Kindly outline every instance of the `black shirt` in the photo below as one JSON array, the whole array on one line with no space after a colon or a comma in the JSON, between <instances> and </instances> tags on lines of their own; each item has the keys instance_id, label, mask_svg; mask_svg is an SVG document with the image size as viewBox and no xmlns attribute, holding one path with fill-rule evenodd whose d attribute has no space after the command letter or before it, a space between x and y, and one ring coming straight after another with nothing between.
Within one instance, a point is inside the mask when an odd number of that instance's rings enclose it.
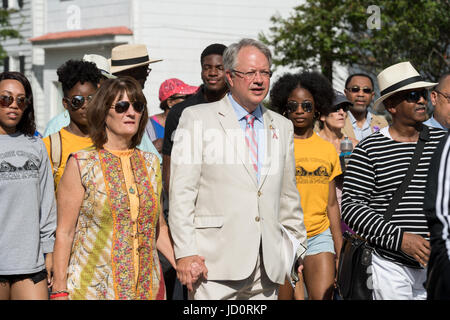
<instances>
[{"instance_id":1,"label":"black shirt","mask_svg":"<svg viewBox=\"0 0 450 320\"><path fill-rule=\"evenodd\" d=\"M177 104L173 106L169 112L165 123L164 138L162 152L162 154L170 156L172 151L173 143L173 136L178 125L182 114L185 108L195 105L209 102L204 98L204 85L201 85L197 93L191 96L184 101Z\"/></svg>"}]
</instances>

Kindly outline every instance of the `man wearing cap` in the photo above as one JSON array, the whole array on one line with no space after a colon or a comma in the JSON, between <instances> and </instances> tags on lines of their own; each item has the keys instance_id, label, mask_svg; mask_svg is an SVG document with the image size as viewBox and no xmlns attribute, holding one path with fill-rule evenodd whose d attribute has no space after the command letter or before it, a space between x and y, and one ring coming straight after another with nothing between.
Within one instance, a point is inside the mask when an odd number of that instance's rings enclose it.
<instances>
[{"instance_id":1,"label":"man wearing cap","mask_svg":"<svg viewBox=\"0 0 450 320\"><path fill-rule=\"evenodd\" d=\"M363 73L357 73L349 76L346 81L344 92L349 101L352 103L343 130L344 135L350 138L360 141L374 132L388 125L386 119L382 116L376 115L368 110L368 108L372 101L374 96L374 86L372 78L368 75Z\"/></svg>"},{"instance_id":2,"label":"man wearing cap","mask_svg":"<svg viewBox=\"0 0 450 320\"><path fill-rule=\"evenodd\" d=\"M102 80L101 78L100 83L105 80L111 78L117 78L110 73L109 61L104 57L100 55L94 54L85 54L82 60L85 61L94 63L100 71L102 75ZM46 137L58 131L62 128L67 126L70 122L70 118L66 109L65 111L52 118L48 123L43 136Z\"/></svg>"},{"instance_id":3,"label":"man wearing cap","mask_svg":"<svg viewBox=\"0 0 450 320\"><path fill-rule=\"evenodd\" d=\"M137 80L143 89L148 76L151 71L150 64L161 61L163 59L150 59L146 46L142 44L123 44L125 45L120 45L113 48L111 54L111 73L117 77L124 76L129 76ZM150 139L148 134L144 134L140 144L136 147L144 151L155 153L162 163L162 158L154 145Z\"/></svg>"},{"instance_id":4,"label":"man wearing cap","mask_svg":"<svg viewBox=\"0 0 450 320\"><path fill-rule=\"evenodd\" d=\"M450 73L444 73L440 78L436 87L431 91L430 96L431 102L434 107L434 112L430 119L429 119L423 123L427 125L448 131L450 127Z\"/></svg>"},{"instance_id":5,"label":"man wearing cap","mask_svg":"<svg viewBox=\"0 0 450 320\"><path fill-rule=\"evenodd\" d=\"M171 153L173 145L173 137L183 111L187 108L194 105L217 101L223 98L228 91L228 88L225 81L225 74L223 64L223 56L226 46L222 44L215 43L206 47L201 54L200 60L201 64L201 78L203 82L196 94L190 97L185 101L175 105L171 109L167 117L166 121L164 139L162 151L163 157L163 178L164 188L168 193L169 187Z\"/></svg>"},{"instance_id":6,"label":"man wearing cap","mask_svg":"<svg viewBox=\"0 0 450 320\"><path fill-rule=\"evenodd\" d=\"M358 144L351 155L344 180L342 207L343 219L356 234L367 240L374 248L372 255L373 298L377 300L392 299L410 300L426 298L426 291L423 285L426 278L426 268L430 253L429 230L423 209L424 193L431 156L445 131L423 125L426 116L427 96L427 89L433 87L435 83L425 82L410 62L402 62L386 68L377 77L382 96L375 102L375 107L382 104L392 117L392 125L374 133ZM416 169L409 169L417 147L423 145L423 151L418 152L418 163ZM409 171L412 175L409 183L401 185ZM398 204L388 211L393 199L399 199Z\"/></svg>"},{"instance_id":7,"label":"man wearing cap","mask_svg":"<svg viewBox=\"0 0 450 320\"><path fill-rule=\"evenodd\" d=\"M219 101L190 107L183 112L174 139L171 166L169 225L174 242L174 248L177 261L177 274L181 282L193 290L190 294L190 299L277 299L279 285L285 283L287 271L295 271L294 262L303 265L302 258L306 251L306 235L299 195L295 181L294 136L292 123L284 117L263 107L262 102L269 90L271 73L271 52L265 45L253 39L244 39L227 47L223 56L224 68L230 93ZM290 261L286 261L283 249L283 230L287 230L300 243L296 249L290 248ZM191 272L193 262L202 266L202 280L194 285Z\"/></svg>"}]
</instances>

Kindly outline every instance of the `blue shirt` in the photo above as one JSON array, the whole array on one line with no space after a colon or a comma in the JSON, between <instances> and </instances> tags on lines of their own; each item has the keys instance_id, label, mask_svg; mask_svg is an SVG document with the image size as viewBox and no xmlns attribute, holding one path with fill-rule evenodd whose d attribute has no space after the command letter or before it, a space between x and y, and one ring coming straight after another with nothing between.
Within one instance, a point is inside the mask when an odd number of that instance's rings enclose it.
<instances>
[{"instance_id":1,"label":"blue shirt","mask_svg":"<svg viewBox=\"0 0 450 320\"><path fill-rule=\"evenodd\" d=\"M261 165L264 158L265 152L265 134L263 117L261 104L257 107L251 114L256 117L253 125L256 134L256 138L258 149L258 153L257 168L258 166L257 178L258 184L260 180L261 169ZM245 132L247 121L245 117L248 113L248 111L242 107L239 103L235 101L230 93L228 93L228 97L234 110L241 128Z\"/></svg>"},{"instance_id":2,"label":"blue shirt","mask_svg":"<svg viewBox=\"0 0 450 320\"><path fill-rule=\"evenodd\" d=\"M443 130L448 131L448 128L443 127L439 122L435 120L434 116L432 116L432 117L423 123L424 124L430 127L438 128Z\"/></svg>"},{"instance_id":3,"label":"blue shirt","mask_svg":"<svg viewBox=\"0 0 450 320\"><path fill-rule=\"evenodd\" d=\"M352 114L351 112L347 112L348 116L350 119L352 125L356 140L360 141L371 134L372 134L372 130L370 124L372 120L372 116L371 112L367 112L366 119L364 123L362 128L359 127L355 118Z\"/></svg>"}]
</instances>

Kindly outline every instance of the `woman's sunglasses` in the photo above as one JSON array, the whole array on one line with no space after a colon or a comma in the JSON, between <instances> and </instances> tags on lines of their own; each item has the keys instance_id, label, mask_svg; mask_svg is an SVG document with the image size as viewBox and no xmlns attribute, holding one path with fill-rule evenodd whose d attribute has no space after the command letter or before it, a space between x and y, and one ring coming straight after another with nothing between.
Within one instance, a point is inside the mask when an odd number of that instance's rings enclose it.
<instances>
[{"instance_id":1,"label":"woman's sunglasses","mask_svg":"<svg viewBox=\"0 0 450 320\"><path fill-rule=\"evenodd\" d=\"M130 102L126 101L118 101L113 107L117 113L123 113L128 110L130 106ZM145 107L145 103L137 101L136 101L131 104L132 105L135 112L139 113L143 112L143 111Z\"/></svg>"},{"instance_id":2,"label":"woman's sunglasses","mask_svg":"<svg viewBox=\"0 0 450 320\"><path fill-rule=\"evenodd\" d=\"M72 96L70 99L66 97L64 99L69 106L74 110L77 110L81 108L85 103L85 101L89 101L92 99L92 95L86 96L86 97L79 95L74 95L76 96Z\"/></svg>"},{"instance_id":3,"label":"woman's sunglasses","mask_svg":"<svg viewBox=\"0 0 450 320\"><path fill-rule=\"evenodd\" d=\"M350 106L348 105L350 104L338 104L340 105L333 106L331 109L331 113L335 112L339 112L341 109L345 112L348 112Z\"/></svg>"},{"instance_id":4,"label":"woman's sunglasses","mask_svg":"<svg viewBox=\"0 0 450 320\"><path fill-rule=\"evenodd\" d=\"M0 105L5 108L10 106L14 101L15 100L17 104L17 105L20 109L24 109L28 106L29 102L29 101L25 96L21 96L14 98L13 96L7 95L1 95L0 98Z\"/></svg>"},{"instance_id":5,"label":"woman's sunglasses","mask_svg":"<svg viewBox=\"0 0 450 320\"><path fill-rule=\"evenodd\" d=\"M312 112L313 108L313 106L312 102L308 101L304 101L300 104L296 101L291 100L287 102L286 107L289 113L295 112L298 109L299 105L301 106L304 111L309 113Z\"/></svg>"}]
</instances>

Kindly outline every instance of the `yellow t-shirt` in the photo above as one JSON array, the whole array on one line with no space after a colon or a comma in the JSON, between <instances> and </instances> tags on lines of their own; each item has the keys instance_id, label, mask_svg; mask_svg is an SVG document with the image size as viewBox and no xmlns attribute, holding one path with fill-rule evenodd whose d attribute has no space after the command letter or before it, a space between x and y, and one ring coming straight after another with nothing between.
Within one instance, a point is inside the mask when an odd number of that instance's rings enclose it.
<instances>
[{"instance_id":1,"label":"yellow t-shirt","mask_svg":"<svg viewBox=\"0 0 450 320\"><path fill-rule=\"evenodd\" d=\"M55 190L56 190L65 168L68 158L70 154L91 146L93 145L92 140L88 137L81 137L69 132L64 128L60 130L61 138L61 162L59 167L54 178ZM51 164L53 171L53 163L51 158L50 141L49 135L43 139L45 144Z\"/></svg>"},{"instance_id":2,"label":"yellow t-shirt","mask_svg":"<svg viewBox=\"0 0 450 320\"><path fill-rule=\"evenodd\" d=\"M308 239L326 230L330 224L327 213L327 209L329 190L329 183L336 177L342 173L338 155L334 146L329 142L324 140L315 133L309 139L294 139L294 147L296 166L296 179L297 185L301 198L301 203L304 214L304 222L307 232Z\"/></svg>"}]
</instances>

